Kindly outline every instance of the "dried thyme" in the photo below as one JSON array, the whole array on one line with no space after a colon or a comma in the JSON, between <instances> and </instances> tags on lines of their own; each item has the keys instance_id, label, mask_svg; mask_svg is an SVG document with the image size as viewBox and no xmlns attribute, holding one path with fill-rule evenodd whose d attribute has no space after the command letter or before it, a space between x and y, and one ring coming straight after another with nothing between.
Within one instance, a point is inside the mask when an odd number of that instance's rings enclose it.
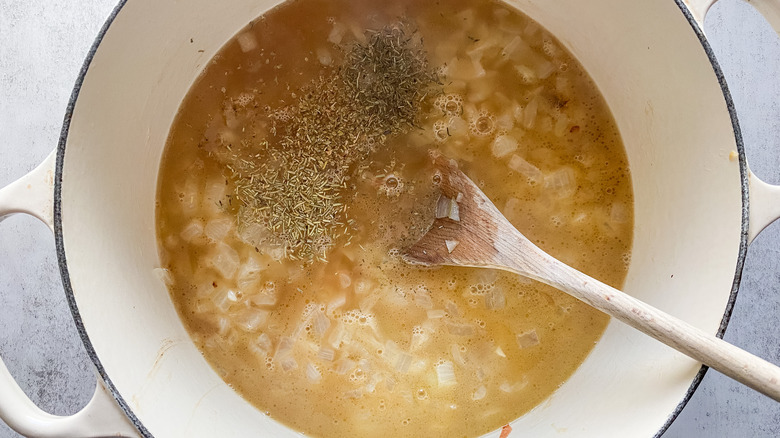
<instances>
[{"instance_id":1,"label":"dried thyme","mask_svg":"<svg viewBox=\"0 0 780 438\"><path fill-rule=\"evenodd\" d=\"M418 35L405 24L397 24L380 30L366 32L366 43L357 43L344 47L344 63L327 76L315 80L302 90L298 105L271 112L271 136L249 146L253 152L248 156L236 154L230 166L240 204L239 226L260 223L271 233L273 242L283 247L288 258L323 259L336 240L348 232L354 222L347 217L344 193L352 176L363 168L372 151L385 142L387 136L405 132L416 124L421 105L437 78L429 66Z\"/></svg>"}]
</instances>

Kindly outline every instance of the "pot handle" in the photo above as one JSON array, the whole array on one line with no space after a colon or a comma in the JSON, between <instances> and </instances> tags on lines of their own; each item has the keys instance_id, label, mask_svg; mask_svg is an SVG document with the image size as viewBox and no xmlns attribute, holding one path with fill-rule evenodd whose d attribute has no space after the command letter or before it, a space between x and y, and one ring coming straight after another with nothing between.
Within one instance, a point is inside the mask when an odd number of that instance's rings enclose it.
<instances>
[{"instance_id":1,"label":"pot handle","mask_svg":"<svg viewBox=\"0 0 780 438\"><path fill-rule=\"evenodd\" d=\"M775 220L780 219L780 186L771 185L759 179L756 175L749 171L749 212L748 243L751 243L758 234Z\"/></svg>"},{"instance_id":2,"label":"pot handle","mask_svg":"<svg viewBox=\"0 0 780 438\"><path fill-rule=\"evenodd\" d=\"M749 212L748 243L752 242L759 233L774 221L780 219L780 187L765 183L749 170ZM768 22L780 37L780 0L745 0L746 3L754 7ZM711 6L718 0L683 0L694 18L697 22L700 29L704 30L704 19Z\"/></svg>"},{"instance_id":3,"label":"pot handle","mask_svg":"<svg viewBox=\"0 0 780 438\"><path fill-rule=\"evenodd\" d=\"M0 418L9 426L22 435L33 437L61 437L65 438L118 436L129 437L137 437L138 433L106 388L102 380L98 377L95 392L89 403L79 412L71 416L57 416L44 412L29 399L14 379L0 358ZM23 213L31 215L41 220L54 231L53 210L53 203L56 151L53 151L41 164L29 173L0 190L0 222L13 213Z\"/></svg>"},{"instance_id":4,"label":"pot handle","mask_svg":"<svg viewBox=\"0 0 780 438\"><path fill-rule=\"evenodd\" d=\"M754 7L768 22L776 32L780 35L780 0L743 0L748 4ZM701 29L704 30L704 19L709 9L717 0L683 0L689 10Z\"/></svg>"}]
</instances>

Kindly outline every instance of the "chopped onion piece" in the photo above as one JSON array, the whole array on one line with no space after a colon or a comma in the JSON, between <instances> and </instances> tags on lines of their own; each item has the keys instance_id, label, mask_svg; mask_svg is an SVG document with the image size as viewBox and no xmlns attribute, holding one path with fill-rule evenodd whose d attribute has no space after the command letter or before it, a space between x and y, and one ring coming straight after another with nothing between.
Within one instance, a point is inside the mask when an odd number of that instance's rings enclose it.
<instances>
[{"instance_id":1,"label":"chopped onion piece","mask_svg":"<svg viewBox=\"0 0 780 438\"><path fill-rule=\"evenodd\" d=\"M337 45L341 43L342 39L345 34L347 30L346 26L339 22L334 22L331 30L328 36L328 41L332 43Z\"/></svg>"},{"instance_id":2,"label":"chopped onion piece","mask_svg":"<svg viewBox=\"0 0 780 438\"><path fill-rule=\"evenodd\" d=\"M174 281L173 277L171 273L168 269L162 268L156 268L152 270L156 277L167 286L172 285Z\"/></svg>"},{"instance_id":3,"label":"chopped onion piece","mask_svg":"<svg viewBox=\"0 0 780 438\"><path fill-rule=\"evenodd\" d=\"M229 318L222 316L217 319L218 333L223 336L225 336L229 331L231 327L231 322Z\"/></svg>"},{"instance_id":4,"label":"chopped onion piece","mask_svg":"<svg viewBox=\"0 0 780 438\"><path fill-rule=\"evenodd\" d=\"M461 314L456 304L452 301L448 301L445 305L445 308L449 313L451 317L457 317L461 316Z\"/></svg>"},{"instance_id":5,"label":"chopped onion piece","mask_svg":"<svg viewBox=\"0 0 780 438\"><path fill-rule=\"evenodd\" d=\"M238 253L230 246L224 243L220 242L214 248L208 260L208 263L225 278L232 278L239 266L240 260Z\"/></svg>"},{"instance_id":6,"label":"chopped onion piece","mask_svg":"<svg viewBox=\"0 0 780 438\"><path fill-rule=\"evenodd\" d=\"M283 358L292 354L293 349L295 341L292 337L284 336L280 338L280 339L276 349L275 355L275 359L278 360Z\"/></svg>"},{"instance_id":7,"label":"chopped onion piece","mask_svg":"<svg viewBox=\"0 0 780 438\"><path fill-rule=\"evenodd\" d=\"M347 288L352 284L352 280L350 276L350 275L345 272L338 272L336 275L338 276L339 284L343 290Z\"/></svg>"},{"instance_id":8,"label":"chopped onion piece","mask_svg":"<svg viewBox=\"0 0 780 438\"><path fill-rule=\"evenodd\" d=\"M276 295L275 290L264 289L264 290L257 294L251 297L249 300L252 304L259 306L272 306L276 304L277 299Z\"/></svg>"},{"instance_id":9,"label":"chopped onion piece","mask_svg":"<svg viewBox=\"0 0 780 438\"><path fill-rule=\"evenodd\" d=\"M232 304L238 301L237 293L232 289L222 288L217 288L211 296L211 300L218 309L224 312L228 310Z\"/></svg>"},{"instance_id":10,"label":"chopped onion piece","mask_svg":"<svg viewBox=\"0 0 780 438\"><path fill-rule=\"evenodd\" d=\"M436 366L436 370L439 387L448 386L456 384L457 382L452 362L448 361L444 361L444 362Z\"/></svg>"},{"instance_id":11,"label":"chopped onion piece","mask_svg":"<svg viewBox=\"0 0 780 438\"><path fill-rule=\"evenodd\" d=\"M351 371L356 367L357 363L354 361L346 358L342 358L334 363L333 371L340 375L344 375Z\"/></svg>"},{"instance_id":12,"label":"chopped onion piece","mask_svg":"<svg viewBox=\"0 0 780 438\"><path fill-rule=\"evenodd\" d=\"M239 45L241 50L245 53L253 50L258 47L258 42L254 34L250 32L246 32L241 34L237 37L237 41Z\"/></svg>"},{"instance_id":13,"label":"chopped onion piece","mask_svg":"<svg viewBox=\"0 0 780 438\"><path fill-rule=\"evenodd\" d=\"M516 392L523 389L527 385L527 381L523 380L513 383L509 383L508 381L504 381L500 386L499 389L503 392L507 393L511 393Z\"/></svg>"},{"instance_id":14,"label":"chopped onion piece","mask_svg":"<svg viewBox=\"0 0 780 438\"><path fill-rule=\"evenodd\" d=\"M238 237L244 242L255 247L261 247L268 237L268 230L261 224L254 222L249 223L241 226L238 232Z\"/></svg>"},{"instance_id":15,"label":"chopped onion piece","mask_svg":"<svg viewBox=\"0 0 780 438\"><path fill-rule=\"evenodd\" d=\"M280 365L284 371L289 371L297 369L298 367L297 361L291 356L287 356L280 361Z\"/></svg>"},{"instance_id":16,"label":"chopped onion piece","mask_svg":"<svg viewBox=\"0 0 780 438\"><path fill-rule=\"evenodd\" d=\"M459 211L459 207L458 203L453 200L451 200L450 209L448 216L451 219L457 222L461 221L460 220Z\"/></svg>"},{"instance_id":17,"label":"chopped onion piece","mask_svg":"<svg viewBox=\"0 0 780 438\"><path fill-rule=\"evenodd\" d=\"M183 240L187 242L191 242L196 239L203 235L204 227L201 220L194 219L181 231L180 236Z\"/></svg>"},{"instance_id":18,"label":"chopped onion piece","mask_svg":"<svg viewBox=\"0 0 780 438\"><path fill-rule=\"evenodd\" d=\"M506 355L503 350L500 346L498 346L495 351L496 355L497 355L503 358L506 358Z\"/></svg>"},{"instance_id":19,"label":"chopped onion piece","mask_svg":"<svg viewBox=\"0 0 780 438\"><path fill-rule=\"evenodd\" d=\"M317 58L321 64L325 66L329 66L333 62L333 58L330 51L326 48L321 47L316 49L315 53L316 53Z\"/></svg>"},{"instance_id":20,"label":"chopped onion piece","mask_svg":"<svg viewBox=\"0 0 780 438\"><path fill-rule=\"evenodd\" d=\"M413 300L416 304L424 309L430 309L434 306L431 298L430 293L427 288L416 288L413 296Z\"/></svg>"},{"instance_id":21,"label":"chopped onion piece","mask_svg":"<svg viewBox=\"0 0 780 438\"><path fill-rule=\"evenodd\" d=\"M412 331L412 333L409 350L414 351L420 348L429 340L429 336L428 331L424 328L420 326L415 326Z\"/></svg>"},{"instance_id":22,"label":"chopped onion piece","mask_svg":"<svg viewBox=\"0 0 780 438\"><path fill-rule=\"evenodd\" d=\"M226 237L233 227L233 223L231 219L227 217L218 217L220 218L213 219L208 222L205 227L205 233L208 238L215 241L221 241Z\"/></svg>"},{"instance_id":23,"label":"chopped onion piece","mask_svg":"<svg viewBox=\"0 0 780 438\"><path fill-rule=\"evenodd\" d=\"M486 389L485 385L481 385L473 392L472 396L472 400L477 401L482 399L486 396L487 392L487 387Z\"/></svg>"},{"instance_id":24,"label":"chopped onion piece","mask_svg":"<svg viewBox=\"0 0 780 438\"><path fill-rule=\"evenodd\" d=\"M345 398L354 399L358 399L362 398L362 389L359 388L357 389L345 392L344 395Z\"/></svg>"},{"instance_id":25,"label":"chopped onion piece","mask_svg":"<svg viewBox=\"0 0 780 438\"><path fill-rule=\"evenodd\" d=\"M461 203L464 197L463 193L459 192L456 198L456 202Z\"/></svg>"},{"instance_id":26,"label":"chopped onion piece","mask_svg":"<svg viewBox=\"0 0 780 438\"><path fill-rule=\"evenodd\" d=\"M538 345L540 341L535 329L516 335L517 345L522 349L532 347Z\"/></svg>"},{"instance_id":27,"label":"chopped onion piece","mask_svg":"<svg viewBox=\"0 0 780 438\"><path fill-rule=\"evenodd\" d=\"M441 194L437 202L435 214L436 219L444 218L449 216L451 208L451 199Z\"/></svg>"},{"instance_id":28,"label":"chopped onion piece","mask_svg":"<svg viewBox=\"0 0 780 438\"><path fill-rule=\"evenodd\" d=\"M322 346L318 351L317 357L322 360L325 361L331 362L334 360L335 356L335 351L333 348L326 346Z\"/></svg>"},{"instance_id":29,"label":"chopped onion piece","mask_svg":"<svg viewBox=\"0 0 780 438\"><path fill-rule=\"evenodd\" d=\"M503 309L506 303L506 299L501 287L495 287L485 295L485 307L489 310L494 310Z\"/></svg>"},{"instance_id":30,"label":"chopped onion piece","mask_svg":"<svg viewBox=\"0 0 780 438\"><path fill-rule=\"evenodd\" d=\"M327 316L323 312L318 309L314 312L313 317L313 326L315 335L320 339L328 329L330 327L331 323Z\"/></svg>"},{"instance_id":31,"label":"chopped onion piece","mask_svg":"<svg viewBox=\"0 0 780 438\"><path fill-rule=\"evenodd\" d=\"M266 357L271 352L272 346L270 337L267 334L263 333L254 341L249 343L248 346L251 351L256 354L260 356Z\"/></svg>"},{"instance_id":32,"label":"chopped onion piece","mask_svg":"<svg viewBox=\"0 0 780 438\"><path fill-rule=\"evenodd\" d=\"M534 97L526 106L523 112L523 118L522 123L525 128L529 130L534 127L538 112L539 101L539 97Z\"/></svg>"},{"instance_id":33,"label":"chopped onion piece","mask_svg":"<svg viewBox=\"0 0 780 438\"><path fill-rule=\"evenodd\" d=\"M238 327L248 332L252 332L256 330L260 327L265 324L268 316L268 311L257 309L246 309L232 316Z\"/></svg>"},{"instance_id":34,"label":"chopped onion piece","mask_svg":"<svg viewBox=\"0 0 780 438\"><path fill-rule=\"evenodd\" d=\"M336 322L328 337L328 343L335 348L339 348L346 335L346 330L343 323L340 321L336 321Z\"/></svg>"},{"instance_id":35,"label":"chopped onion piece","mask_svg":"<svg viewBox=\"0 0 780 438\"><path fill-rule=\"evenodd\" d=\"M454 249L458 246L459 242L460 241L454 240L445 240L445 244L447 248L448 252L448 253L452 253Z\"/></svg>"},{"instance_id":36,"label":"chopped onion piece","mask_svg":"<svg viewBox=\"0 0 780 438\"><path fill-rule=\"evenodd\" d=\"M450 351L454 361L456 363L460 366L466 366L466 361L461 350L461 346L457 344L451 344Z\"/></svg>"},{"instance_id":37,"label":"chopped onion piece","mask_svg":"<svg viewBox=\"0 0 780 438\"><path fill-rule=\"evenodd\" d=\"M237 276L237 286L243 291L248 290L260 280L260 273L263 269L263 267L257 259L256 257L250 257L247 261L240 266Z\"/></svg>"},{"instance_id":38,"label":"chopped onion piece","mask_svg":"<svg viewBox=\"0 0 780 438\"><path fill-rule=\"evenodd\" d=\"M615 203L611 206L610 213L610 218L613 223L625 223L628 219L628 211L623 203Z\"/></svg>"},{"instance_id":39,"label":"chopped onion piece","mask_svg":"<svg viewBox=\"0 0 780 438\"><path fill-rule=\"evenodd\" d=\"M574 194L577 188L575 171L569 167L563 167L545 176L544 181L544 187L554 193L559 198L569 198Z\"/></svg>"},{"instance_id":40,"label":"chopped onion piece","mask_svg":"<svg viewBox=\"0 0 780 438\"><path fill-rule=\"evenodd\" d=\"M332 315L335 310L339 309L345 305L346 301L346 294L340 293L331 300L327 305L327 312Z\"/></svg>"},{"instance_id":41,"label":"chopped onion piece","mask_svg":"<svg viewBox=\"0 0 780 438\"><path fill-rule=\"evenodd\" d=\"M474 327L472 325L468 324L451 323L447 323L446 325L449 333L455 336L470 336L474 335L475 331Z\"/></svg>"},{"instance_id":42,"label":"chopped onion piece","mask_svg":"<svg viewBox=\"0 0 780 438\"><path fill-rule=\"evenodd\" d=\"M434 310L430 310L426 311L428 319L437 319L445 317L446 311L442 309L436 309Z\"/></svg>"},{"instance_id":43,"label":"chopped onion piece","mask_svg":"<svg viewBox=\"0 0 780 438\"><path fill-rule=\"evenodd\" d=\"M322 380L322 375L318 368L314 363L308 362L306 368L306 376L309 381L313 383L318 383Z\"/></svg>"},{"instance_id":44,"label":"chopped onion piece","mask_svg":"<svg viewBox=\"0 0 780 438\"><path fill-rule=\"evenodd\" d=\"M553 129L553 133L558 137L562 137L566 133L569 131L569 122L568 117L565 113L561 113L558 117L556 121Z\"/></svg>"},{"instance_id":45,"label":"chopped onion piece","mask_svg":"<svg viewBox=\"0 0 780 438\"><path fill-rule=\"evenodd\" d=\"M206 185L204 191L204 198L203 207L209 211L209 212L216 213L223 211L227 207L225 204L225 200L227 189L226 181L220 177L220 178L211 179Z\"/></svg>"},{"instance_id":46,"label":"chopped onion piece","mask_svg":"<svg viewBox=\"0 0 780 438\"><path fill-rule=\"evenodd\" d=\"M543 178L543 173L535 166L516 154L513 154L509 161L508 167L512 170L526 177L528 181L534 184L537 184L541 182Z\"/></svg>"}]
</instances>

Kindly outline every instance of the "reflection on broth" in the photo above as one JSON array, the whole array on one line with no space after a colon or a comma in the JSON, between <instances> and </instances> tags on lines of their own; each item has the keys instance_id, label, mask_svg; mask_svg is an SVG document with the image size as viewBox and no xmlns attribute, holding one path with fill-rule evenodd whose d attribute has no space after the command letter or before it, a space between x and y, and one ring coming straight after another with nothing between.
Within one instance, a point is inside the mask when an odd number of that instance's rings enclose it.
<instances>
[{"instance_id":1,"label":"reflection on broth","mask_svg":"<svg viewBox=\"0 0 780 438\"><path fill-rule=\"evenodd\" d=\"M496 271L448 267L425 271L402 263L397 254L430 226L436 197L436 175L429 172L432 149L454 158L520 231L552 256L614 286L621 286L629 263L633 221L633 200L625 152L613 120L596 87L576 60L536 22L500 3L471 0L432 2L396 1L294 0L275 8L246 27L219 52L189 92L171 130L161 168L157 224L164 278L184 324L205 357L226 382L265 414L307 435L328 437L359 436L480 436L513 420L546 399L575 371L603 332L607 317L561 292L532 281Z\"/></svg>"}]
</instances>

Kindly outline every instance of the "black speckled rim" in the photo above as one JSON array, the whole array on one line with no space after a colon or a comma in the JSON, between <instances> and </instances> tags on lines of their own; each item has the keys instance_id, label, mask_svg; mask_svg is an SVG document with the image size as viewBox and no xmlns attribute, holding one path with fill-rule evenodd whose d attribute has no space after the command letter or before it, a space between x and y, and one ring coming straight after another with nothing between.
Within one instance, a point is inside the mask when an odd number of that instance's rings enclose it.
<instances>
[{"instance_id":1,"label":"black speckled rim","mask_svg":"<svg viewBox=\"0 0 780 438\"><path fill-rule=\"evenodd\" d=\"M734 133L739 160L742 201L742 220L739 250L731 292L719 327L715 336L722 338L730 320L740 284L748 246L749 191L747 162L744 150L744 144L734 104L724 76L714 53L706 37L683 0L674 0L677 5L699 39L704 50L709 59L721 88L730 117ZM680 414L698 387L709 368L703 365L692 382L684 397L678 404L665 423L655 435L655 438L661 437Z\"/></svg>"},{"instance_id":2,"label":"black speckled rim","mask_svg":"<svg viewBox=\"0 0 780 438\"><path fill-rule=\"evenodd\" d=\"M63 167L68 135L73 112L85 77L96 52L110 26L128 0L120 0L102 27L88 53L72 91L66 111L57 149L54 191L54 228L57 257L65 293L76 327L88 354L108 389L121 408L143 437L154 438L130 408L109 377L96 353L83 324L75 299L70 281L62 230L62 207L61 198ZM682 0L674 0L694 31L711 63L715 74L723 93L732 124L738 153L741 178L742 206L742 221L739 252L730 296L716 336L722 337L730 319L738 291L747 250L749 200L748 195L748 173L743 141L734 105L722 71L702 30ZM703 366L695 377L684 397L655 436L657 438L663 435L685 406L701 382L709 367Z\"/></svg>"},{"instance_id":3,"label":"black speckled rim","mask_svg":"<svg viewBox=\"0 0 780 438\"><path fill-rule=\"evenodd\" d=\"M86 350L87 354L94 364L105 385L121 408L139 432L145 438L154 438L132 411L106 372L92 344L83 324L74 296L67 265L67 261L62 229L62 204L61 199L63 168L68 135L74 109L84 80L97 50L109 28L128 0L120 0L107 19L97 36L88 53L80 71L69 100L58 144L55 172L54 197L54 227L56 251L63 284L68 304L72 313L75 324Z\"/></svg>"}]
</instances>

